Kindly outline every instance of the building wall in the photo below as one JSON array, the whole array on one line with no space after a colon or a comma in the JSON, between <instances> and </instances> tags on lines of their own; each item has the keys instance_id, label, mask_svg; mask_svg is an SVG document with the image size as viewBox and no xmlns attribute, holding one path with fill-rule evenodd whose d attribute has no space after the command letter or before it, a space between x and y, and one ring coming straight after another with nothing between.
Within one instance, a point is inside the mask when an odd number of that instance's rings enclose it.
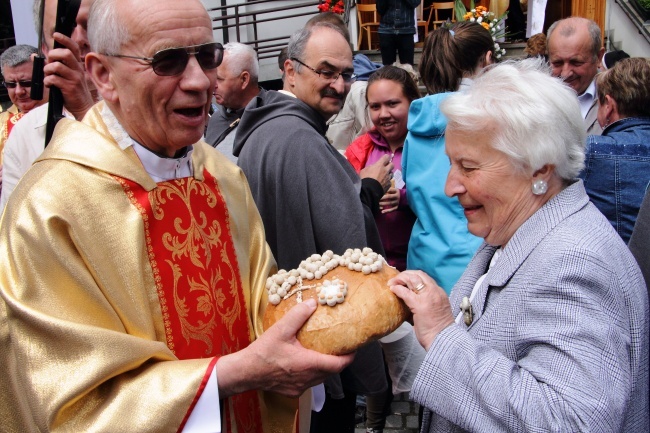
<instances>
[{"instance_id":1,"label":"building wall","mask_svg":"<svg viewBox=\"0 0 650 433\"><path fill-rule=\"evenodd\" d=\"M628 53L631 57L643 57L650 58L650 44L647 39L640 34L638 29L618 3L612 0L608 0L605 25L606 33L609 37L610 42L610 46L606 47L608 50L621 49Z\"/></svg>"}]
</instances>

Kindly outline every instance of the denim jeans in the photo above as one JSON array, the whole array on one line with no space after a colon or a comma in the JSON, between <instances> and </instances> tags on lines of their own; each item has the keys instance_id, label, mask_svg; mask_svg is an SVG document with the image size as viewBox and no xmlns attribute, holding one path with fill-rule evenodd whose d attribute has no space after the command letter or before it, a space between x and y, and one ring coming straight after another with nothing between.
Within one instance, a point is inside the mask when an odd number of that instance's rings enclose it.
<instances>
[{"instance_id":1,"label":"denim jeans","mask_svg":"<svg viewBox=\"0 0 650 433\"><path fill-rule=\"evenodd\" d=\"M606 216L626 244L632 232L640 206L650 180L650 118L625 118L611 124L603 132L601 136L588 136L587 141L585 167L580 176L584 181L584 186L591 200L602 213Z\"/></svg>"}]
</instances>

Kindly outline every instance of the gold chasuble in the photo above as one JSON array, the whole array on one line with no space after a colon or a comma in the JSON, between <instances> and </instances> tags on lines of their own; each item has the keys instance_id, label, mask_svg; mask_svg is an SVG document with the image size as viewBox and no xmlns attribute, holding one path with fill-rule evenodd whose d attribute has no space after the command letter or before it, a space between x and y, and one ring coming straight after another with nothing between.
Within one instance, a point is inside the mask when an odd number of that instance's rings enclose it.
<instances>
[{"instance_id":1,"label":"gold chasuble","mask_svg":"<svg viewBox=\"0 0 650 433\"><path fill-rule=\"evenodd\" d=\"M3 432L176 432L182 429L204 387L218 357L246 347L261 331L261 304L266 303L264 283L276 266L265 240L263 226L242 172L204 142L195 143L192 158L194 176L156 184L147 174L132 148L120 149L103 120L104 103L98 103L81 122L64 119L57 125L52 142L18 185L8 203L0 225L0 329L1 359L0 392L0 421ZM214 403L215 412L221 405L223 433L291 433L298 401L253 391Z\"/></svg>"}]
</instances>

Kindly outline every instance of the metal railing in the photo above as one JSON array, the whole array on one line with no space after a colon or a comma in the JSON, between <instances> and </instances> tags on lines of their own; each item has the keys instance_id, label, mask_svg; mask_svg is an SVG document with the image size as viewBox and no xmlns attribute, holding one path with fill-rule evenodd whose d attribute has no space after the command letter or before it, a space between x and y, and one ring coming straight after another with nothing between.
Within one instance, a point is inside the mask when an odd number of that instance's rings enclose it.
<instances>
[{"instance_id":1,"label":"metal railing","mask_svg":"<svg viewBox=\"0 0 650 433\"><path fill-rule=\"evenodd\" d=\"M284 7L272 7L250 11L250 7L268 3L277 3L277 0L255 0L237 4L227 5L225 0L221 0L222 6L207 9L211 16L214 23L213 30L221 30L224 44L230 41L230 29L235 29L236 41L253 46L258 55L258 59L272 58L278 56L282 48L286 46L291 34L260 39L258 24L298 17L315 15L318 11L317 6L321 1L296 1ZM252 25L253 39L242 41L242 30ZM313 6L312 10L307 12L298 10ZM211 15L215 12L216 16Z\"/></svg>"}]
</instances>

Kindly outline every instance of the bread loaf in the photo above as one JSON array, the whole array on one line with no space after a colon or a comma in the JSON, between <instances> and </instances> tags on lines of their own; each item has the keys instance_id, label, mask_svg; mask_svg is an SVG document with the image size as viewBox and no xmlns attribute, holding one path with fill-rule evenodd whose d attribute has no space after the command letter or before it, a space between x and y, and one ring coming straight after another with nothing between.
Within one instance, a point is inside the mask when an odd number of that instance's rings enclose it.
<instances>
[{"instance_id":1,"label":"bread loaf","mask_svg":"<svg viewBox=\"0 0 650 433\"><path fill-rule=\"evenodd\" d=\"M364 344L378 339L392 332L411 315L407 306L389 290L387 281L398 274L397 270L387 265L382 257L367 248L362 251L358 250L349 250L341 257L326 251L323 256L315 255L301 264L301 268L287 272L281 272L269 278L267 286L276 303L281 298L277 306L270 302L264 313L263 325L266 330L283 316L287 311L298 303L310 298L319 299L319 294L324 285L336 292L344 286L348 286L343 300L334 301L334 296L329 297L331 306L327 304L326 295L321 295L319 306L297 334L298 339L304 347L323 353L337 355L352 352ZM339 297L343 298L342 293L336 293ZM373 261L372 267L370 263L371 257Z\"/></svg>"}]
</instances>

